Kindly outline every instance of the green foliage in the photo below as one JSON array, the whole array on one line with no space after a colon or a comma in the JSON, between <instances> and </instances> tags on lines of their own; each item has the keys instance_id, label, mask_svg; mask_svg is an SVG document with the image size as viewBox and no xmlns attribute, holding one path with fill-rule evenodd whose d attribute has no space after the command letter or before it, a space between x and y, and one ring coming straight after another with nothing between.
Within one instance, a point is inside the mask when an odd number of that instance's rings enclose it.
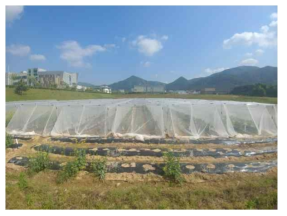
<instances>
[{"instance_id":1,"label":"green foliage","mask_svg":"<svg viewBox=\"0 0 287 216\"><path fill-rule=\"evenodd\" d=\"M27 86L22 79L16 84L16 86L14 92L19 95L20 95L24 94L22 93L28 90L28 87Z\"/></svg>"},{"instance_id":2,"label":"green foliage","mask_svg":"<svg viewBox=\"0 0 287 216\"><path fill-rule=\"evenodd\" d=\"M182 175L179 160L179 158L174 157L173 153L171 152L166 152L168 153L164 153L164 159L166 164L165 165L163 169L164 173L164 175L170 182L177 183L181 184L182 183L184 179Z\"/></svg>"},{"instance_id":3,"label":"green foliage","mask_svg":"<svg viewBox=\"0 0 287 216\"><path fill-rule=\"evenodd\" d=\"M107 159L105 156L104 158L93 161L91 165L93 173L99 178L99 180L103 181L105 178L107 170Z\"/></svg>"},{"instance_id":4,"label":"green foliage","mask_svg":"<svg viewBox=\"0 0 287 216\"><path fill-rule=\"evenodd\" d=\"M26 174L23 172L21 172L18 179L18 187L22 190L24 190L28 188L28 183Z\"/></svg>"},{"instance_id":5,"label":"green foliage","mask_svg":"<svg viewBox=\"0 0 287 216\"><path fill-rule=\"evenodd\" d=\"M13 140L12 136L7 133L6 134L6 148L8 148L13 144Z\"/></svg>"},{"instance_id":6,"label":"green foliage","mask_svg":"<svg viewBox=\"0 0 287 216\"><path fill-rule=\"evenodd\" d=\"M68 162L66 166L63 169L63 170L58 173L57 179L57 183L62 183L66 181L71 178L76 176L78 172L84 168L85 168L86 164L86 156L85 158L86 153L85 150L80 150L75 152L76 160L71 162Z\"/></svg>"},{"instance_id":7,"label":"green foliage","mask_svg":"<svg viewBox=\"0 0 287 216\"><path fill-rule=\"evenodd\" d=\"M36 157L32 158L29 159L28 170L29 170L29 174L37 173L49 168L50 164L49 154L46 152L38 152Z\"/></svg>"},{"instance_id":8,"label":"green foliage","mask_svg":"<svg viewBox=\"0 0 287 216\"><path fill-rule=\"evenodd\" d=\"M75 143L75 144L80 145L81 144L85 144L86 143L86 139L81 139L73 138L73 139Z\"/></svg>"},{"instance_id":9,"label":"green foliage","mask_svg":"<svg viewBox=\"0 0 287 216\"><path fill-rule=\"evenodd\" d=\"M231 94L238 95L254 96L263 97L265 96L270 97L277 97L277 85L268 85L262 84L258 83L260 84L251 85L241 86L234 88L231 92Z\"/></svg>"}]
</instances>

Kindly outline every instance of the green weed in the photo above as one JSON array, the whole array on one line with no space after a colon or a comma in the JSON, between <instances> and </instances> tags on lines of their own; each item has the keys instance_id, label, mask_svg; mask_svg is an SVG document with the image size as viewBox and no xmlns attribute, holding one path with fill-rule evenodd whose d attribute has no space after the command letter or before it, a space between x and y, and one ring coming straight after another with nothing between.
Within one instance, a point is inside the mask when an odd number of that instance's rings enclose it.
<instances>
[{"instance_id":1,"label":"green weed","mask_svg":"<svg viewBox=\"0 0 287 216\"><path fill-rule=\"evenodd\" d=\"M57 179L57 183L62 183L66 181L71 178L76 176L78 172L84 168L85 168L86 164L86 156L85 158L86 153L85 150L79 150L75 152L76 160L71 162L68 162L66 166L63 169L63 170L58 173Z\"/></svg>"},{"instance_id":2,"label":"green weed","mask_svg":"<svg viewBox=\"0 0 287 216\"><path fill-rule=\"evenodd\" d=\"M184 179L182 175L179 160L179 158L174 157L173 153L171 152L166 152L168 153L164 153L164 155L165 165L163 169L164 173L164 175L170 182L177 183L181 184L182 183Z\"/></svg>"},{"instance_id":3,"label":"green weed","mask_svg":"<svg viewBox=\"0 0 287 216\"><path fill-rule=\"evenodd\" d=\"M28 188L28 183L26 174L23 172L21 172L18 179L18 187L22 190L24 190Z\"/></svg>"},{"instance_id":4,"label":"green weed","mask_svg":"<svg viewBox=\"0 0 287 216\"><path fill-rule=\"evenodd\" d=\"M44 170L49 168L50 164L49 154L45 152L38 152L36 157L30 158L29 160L28 169L28 173L31 174L38 173Z\"/></svg>"},{"instance_id":5,"label":"green weed","mask_svg":"<svg viewBox=\"0 0 287 216\"><path fill-rule=\"evenodd\" d=\"M107 158L105 157L102 159L100 159L93 161L91 165L93 173L102 181L104 180L106 175L107 169Z\"/></svg>"},{"instance_id":6,"label":"green weed","mask_svg":"<svg viewBox=\"0 0 287 216\"><path fill-rule=\"evenodd\" d=\"M13 144L13 140L12 136L7 133L6 134L6 148L8 148Z\"/></svg>"}]
</instances>

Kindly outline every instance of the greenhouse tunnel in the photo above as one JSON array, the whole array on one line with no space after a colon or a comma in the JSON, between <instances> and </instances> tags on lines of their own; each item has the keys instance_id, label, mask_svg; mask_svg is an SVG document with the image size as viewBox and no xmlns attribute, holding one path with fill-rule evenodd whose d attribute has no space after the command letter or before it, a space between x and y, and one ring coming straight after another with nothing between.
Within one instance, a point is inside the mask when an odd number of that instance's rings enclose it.
<instances>
[{"instance_id":1,"label":"greenhouse tunnel","mask_svg":"<svg viewBox=\"0 0 287 216\"><path fill-rule=\"evenodd\" d=\"M187 138L191 139L210 138L224 138L235 137L242 138L246 137L250 138L255 137L277 137L277 105L260 103L246 102L219 101L183 99L100 99L98 100L52 101L10 102L6 103L6 123L8 117L10 121L7 125L7 133L14 135L31 135L61 137L140 137L144 139L155 138Z\"/></svg>"}]
</instances>

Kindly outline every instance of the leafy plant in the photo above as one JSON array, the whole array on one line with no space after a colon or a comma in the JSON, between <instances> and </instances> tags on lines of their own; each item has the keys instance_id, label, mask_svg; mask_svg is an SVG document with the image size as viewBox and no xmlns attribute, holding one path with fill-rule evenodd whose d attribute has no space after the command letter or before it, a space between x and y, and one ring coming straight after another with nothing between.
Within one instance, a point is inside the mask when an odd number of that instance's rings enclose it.
<instances>
[{"instance_id":1,"label":"leafy plant","mask_svg":"<svg viewBox=\"0 0 287 216\"><path fill-rule=\"evenodd\" d=\"M86 139L79 139L75 138L73 139L76 145L85 144L86 143Z\"/></svg>"},{"instance_id":2,"label":"leafy plant","mask_svg":"<svg viewBox=\"0 0 287 216\"><path fill-rule=\"evenodd\" d=\"M6 134L6 148L8 148L13 144L13 140L12 136L7 133Z\"/></svg>"},{"instance_id":3,"label":"leafy plant","mask_svg":"<svg viewBox=\"0 0 287 216\"><path fill-rule=\"evenodd\" d=\"M86 156L85 158L86 153L85 150L77 150L79 151L75 151L76 160L71 162L68 162L66 166L63 169L63 170L58 173L57 179L57 183L62 183L68 180L68 179L76 176L78 172L84 168L85 168L86 164Z\"/></svg>"},{"instance_id":4,"label":"leafy plant","mask_svg":"<svg viewBox=\"0 0 287 216\"><path fill-rule=\"evenodd\" d=\"M27 178L24 172L21 172L19 176L18 183L18 187L22 190L24 190L28 188L28 183Z\"/></svg>"},{"instance_id":5,"label":"leafy plant","mask_svg":"<svg viewBox=\"0 0 287 216\"><path fill-rule=\"evenodd\" d=\"M46 152L38 152L36 157L32 158L29 159L29 165L28 163L29 173L31 174L40 172L48 168L49 168L50 164L49 154Z\"/></svg>"},{"instance_id":6,"label":"leafy plant","mask_svg":"<svg viewBox=\"0 0 287 216\"><path fill-rule=\"evenodd\" d=\"M174 156L172 152L166 152L168 153L164 153L164 155L165 165L163 169L164 173L164 175L170 182L177 183L181 184L182 183L184 179L182 175L180 166L179 159L175 157Z\"/></svg>"},{"instance_id":7,"label":"leafy plant","mask_svg":"<svg viewBox=\"0 0 287 216\"><path fill-rule=\"evenodd\" d=\"M101 180L103 181L105 178L107 170L107 159L105 156L104 158L95 160L96 161L93 161L91 165L93 173Z\"/></svg>"}]
</instances>

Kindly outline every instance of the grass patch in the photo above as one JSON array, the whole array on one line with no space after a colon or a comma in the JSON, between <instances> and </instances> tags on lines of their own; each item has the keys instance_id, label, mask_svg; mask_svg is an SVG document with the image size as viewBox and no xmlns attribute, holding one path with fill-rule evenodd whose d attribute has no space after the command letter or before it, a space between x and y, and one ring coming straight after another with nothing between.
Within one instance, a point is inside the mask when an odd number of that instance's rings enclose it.
<instances>
[{"instance_id":1,"label":"grass patch","mask_svg":"<svg viewBox=\"0 0 287 216\"><path fill-rule=\"evenodd\" d=\"M14 88L6 88L6 102L12 101L35 100L67 100L90 99L115 98L173 98L192 99L215 100L225 100L236 101L255 102L266 103L277 104L277 98L269 97L256 97L248 96L226 95L204 95L200 94L198 95L194 95L186 94L188 95L172 94L169 93L165 94L110 94L100 93L82 92L62 90L40 89L31 89L27 92L23 93L23 95L18 95L14 93Z\"/></svg>"},{"instance_id":2,"label":"grass patch","mask_svg":"<svg viewBox=\"0 0 287 216\"><path fill-rule=\"evenodd\" d=\"M36 100L67 100L88 99L94 99L107 98L111 98L114 96L110 94L99 93L81 92L73 91L61 90L41 89L30 89L22 95L19 95L14 92L14 88L6 88L6 102L13 101Z\"/></svg>"},{"instance_id":3,"label":"grass patch","mask_svg":"<svg viewBox=\"0 0 287 216\"><path fill-rule=\"evenodd\" d=\"M227 179L225 175L218 181L204 181L200 183L193 183L183 182L181 186L174 187L170 187L168 182L137 182L133 183L125 182L121 182L117 186L118 182L108 181L103 182L99 181L95 182L93 174L88 174L83 178L73 181L69 181L64 184L59 185L55 183L58 171L39 172L41 173L28 179L29 185L28 190L19 190L19 187L13 182L20 177L18 171L8 172L6 176L6 208L9 209L277 209L277 173L272 173L264 175L250 174L239 174L235 176L231 175ZM28 188L26 186L21 188Z\"/></svg>"},{"instance_id":4,"label":"grass patch","mask_svg":"<svg viewBox=\"0 0 287 216\"><path fill-rule=\"evenodd\" d=\"M20 189L20 190L24 190L28 188L28 182L26 174L23 172L21 172L18 179L18 183L17 184Z\"/></svg>"}]
</instances>

